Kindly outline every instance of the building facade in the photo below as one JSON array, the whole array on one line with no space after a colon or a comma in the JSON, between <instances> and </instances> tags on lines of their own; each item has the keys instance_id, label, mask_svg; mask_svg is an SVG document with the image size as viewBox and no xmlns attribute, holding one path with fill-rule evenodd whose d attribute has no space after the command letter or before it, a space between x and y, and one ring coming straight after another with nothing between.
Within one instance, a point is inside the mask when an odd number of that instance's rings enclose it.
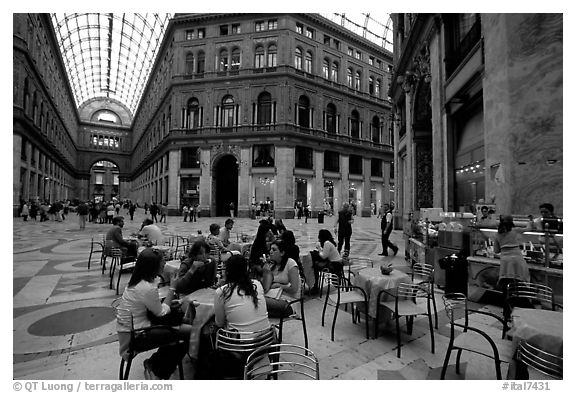
<instances>
[{"instance_id":1,"label":"building facade","mask_svg":"<svg viewBox=\"0 0 576 393\"><path fill-rule=\"evenodd\" d=\"M176 14L170 21L137 110L133 115L122 103L107 99L97 99L84 103L76 111L48 17L44 15L15 14L14 172L15 202L30 199L39 188L29 180L42 177L31 163L30 154L23 156L17 149L40 149L30 141L43 134L44 120L34 120L33 105L27 103L17 86L31 80L43 85L57 70L61 83L53 87L62 103L52 103L66 146L49 146L44 156L54 155L68 198L92 199L96 196L128 198L142 205L154 201L167 204L172 212L180 211L184 204L197 204L202 215L227 215L232 202L239 216L248 216L255 204L275 210L276 217L293 217L295 203L309 204L314 214L325 209L338 209L345 200L354 203L359 214L370 215L372 204L378 206L393 199L393 136L389 113L391 106L388 96L392 53L316 14ZM48 75L39 74L30 45L34 36L25 32L29 24L48 38L42 51L49 50L55 64ZM113 185L107 188L98 186L98 173L103 161L111 162ZM49 101L54 101L52 86L43 86Z\"/></svg>"},{"instance_id":2,"label":"building facade","mask_svg":"<svg viewBox=\"0 0 576 393\"><path fill-rule=\"evenodd\" d=\"M562 215L563 111L563 19L561 14L394 14L394 70L390 94L394 102L395 158L397 165L396 204L399 214L406 217L412 211L430 207L442 208L446 211L471 211L477 203L495 204L498 214L537 215L540 203L551 202Z\"/></svg>"}]
</instances>

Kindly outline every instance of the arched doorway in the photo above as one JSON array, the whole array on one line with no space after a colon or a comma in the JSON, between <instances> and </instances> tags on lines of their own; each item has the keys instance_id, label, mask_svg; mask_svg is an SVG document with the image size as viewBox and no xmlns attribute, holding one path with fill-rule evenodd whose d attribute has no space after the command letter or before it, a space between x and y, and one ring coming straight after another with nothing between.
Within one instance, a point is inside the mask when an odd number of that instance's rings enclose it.
<instances>
[{"instance_id":1,"label":"arched doorway","mask_svg":"<svg viewBox=\"0 0 576 393\"><path fill-rule=\"evenodd\" d=\"M218 160L214 167L214 183L215 187L214 194L216 216L229 216L229 206L232 201L234 204L236 217L238 198L238 168L237 159L232 155L226 155Z\"/></svg>"},{"instance_id":2,"label":"arched doorway","mask_svg":"<svg viewBox=\"0 0 576 393\"><path fill-rule=\"evenodd\" d=\"M88 195L90 199L96 202L106 201L110 201L114 198L120 197L119 167L115 163L105 160L94 162L90 169L90 175Z\"/></svg>"}]
</instances>

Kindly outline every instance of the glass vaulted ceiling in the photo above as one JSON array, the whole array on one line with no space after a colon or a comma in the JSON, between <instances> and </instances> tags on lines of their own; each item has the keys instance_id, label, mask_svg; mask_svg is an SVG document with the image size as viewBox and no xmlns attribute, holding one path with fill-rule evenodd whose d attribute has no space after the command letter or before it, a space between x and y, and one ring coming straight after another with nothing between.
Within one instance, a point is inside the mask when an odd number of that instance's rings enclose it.
<instances>
[{"instance_id":1,"label":"glass vaulted ceiling","mask_svg":"<svg viewBox=\"0 0 576 393\"><path fill-rule=\"evenodd\" d=\"M97 97L108 97L121 101L134 114L137 108L170 18L172 14L74 13L72 14L52 14L51 17L76 101L78 107L88 100ZM340 25L348 30L381 46L392 52L392 22L389 14L381 13L321 13L320 15Z\"/></svg>"},{"instance_id":2,"label":"glass vaulted ceiling","mask_svg":"<svg viewBox=\"0 0 576 393\"><path fill-rule=\"evenodd\" d=\"M87 100L97 97L108 97L118 100L128 107L133 114L135 113L169 20L171 14L79 13L71 14L51 14L52 21L76 102L78 107Z\"/></svg>"},{"instance_id":3,"label":"glass vaulted ceiling","mask_svg":"<svg viewBox=\"0 0 576 393\"><path fill-rule=\"evenodd\" d=\"M389 13L321 13L322 16L340 25L350 31L374 43L383 47L387 50L393 52L393 27L391 18Z\"/></svg>"}]
</instances>

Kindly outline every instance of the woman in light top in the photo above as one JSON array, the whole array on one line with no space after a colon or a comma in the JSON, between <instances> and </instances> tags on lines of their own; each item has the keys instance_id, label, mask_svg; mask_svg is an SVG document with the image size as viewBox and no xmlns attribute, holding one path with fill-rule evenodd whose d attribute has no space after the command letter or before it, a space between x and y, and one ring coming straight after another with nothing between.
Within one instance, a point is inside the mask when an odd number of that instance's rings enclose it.
<instances>
[{"instance_id":1,"label":"woman in light top","mask_svg":"<svg viewBox=\"0 0 576 393\"><path fill-rule=\"evenodd\" d=\"M316 250L311 251L314 272L315 282L314 286L311 290L311 294L318 293L319 289L318 285L319 273L323 268L328 268L330 272L341 276L343 272L343 267L342 258L336 247L336 243L330 231L326 229L320 229L318 236L318 242L316 246Z\"/></svg>"},{"instance_id":2,"label":"woman in light top","mask_svg":"<svg viewBox=\"0 0 576 393\"><path fill-rule=\"evenodd\" d=\"M225 263L225 284L216 290L214 305L215 317L215 326L242 331L255 332L269 327L268 314L264 295L264 291L260 282L256 280L250 279L248 272L248 265L244 257L237 255L232 255Z\"/></svg>"}]
</instances>

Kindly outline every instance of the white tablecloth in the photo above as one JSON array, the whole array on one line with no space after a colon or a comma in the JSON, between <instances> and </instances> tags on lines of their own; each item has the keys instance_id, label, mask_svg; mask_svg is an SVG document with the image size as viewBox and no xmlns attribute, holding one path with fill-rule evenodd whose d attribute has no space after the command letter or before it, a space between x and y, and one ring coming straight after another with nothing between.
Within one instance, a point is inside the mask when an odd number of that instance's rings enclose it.
<instances>
[{"instance_id":1,"label":"white tablecloth","mask_svg":"<svg viewBox=\"0 0 576 393\"><path fill-rule=\"evenodd\" d=\"M517 306L512 313L512 328L509 333L513 336L514 340L527 340L527 342L545 351L559 356L563 356L563 313L561 312L548 310L519 308Z\"/></svg>"},{"instance_id":2,"label":"white tablecloth","mask_svg":"<svg viewBox=\"0 0 576 393\"><path fill-rule=\"evenodd\" d=\"M369 316L376 317L376 305L378 293L382 290L396 288L401 283L411 283L411 278L407 274L395 269L388 275L383 275L378 266L373 268L366 268L357 272L353 284L362 288L365 290L368 297L369 307Z\"/></svg>"}]
</instances>

